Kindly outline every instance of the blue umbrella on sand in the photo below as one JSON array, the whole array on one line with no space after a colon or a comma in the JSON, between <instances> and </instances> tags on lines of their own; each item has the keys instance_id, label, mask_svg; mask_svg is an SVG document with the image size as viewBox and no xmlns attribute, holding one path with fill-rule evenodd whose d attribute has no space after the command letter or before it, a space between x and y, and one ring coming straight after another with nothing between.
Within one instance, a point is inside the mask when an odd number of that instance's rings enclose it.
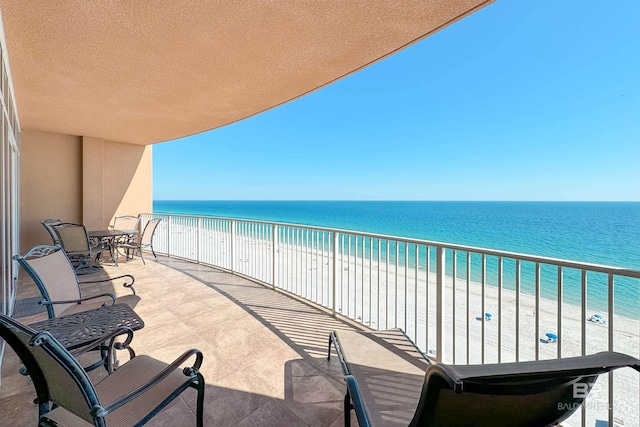
<instances>
[{"instance_id":1,"label":"blue umbrella on sand","mask_svg":"<svg viewBox=\"0 0 640 427\"><path fill-rule=\"evenodd\" d=\"M548 342L556 342L558 338L556 334L549 332L545 334L547 337L548 338Z\"/></svg>"}]
</instances>

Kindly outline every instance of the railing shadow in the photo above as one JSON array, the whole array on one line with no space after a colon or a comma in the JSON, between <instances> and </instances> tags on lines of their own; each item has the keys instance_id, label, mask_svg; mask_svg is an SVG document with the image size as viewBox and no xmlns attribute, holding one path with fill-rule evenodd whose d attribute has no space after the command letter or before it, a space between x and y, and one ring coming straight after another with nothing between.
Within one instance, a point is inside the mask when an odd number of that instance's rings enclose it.
<instances>
[{"instance_id":1,"label":"railing shadow","mask_svg":"<svg viewBox=\"0 0 640 427\"><path fill-rule=\"evenodd\" d=\"M350 322L332 317L328 311L279 290L275 291L268 287L209 267L204 268L192 263L176 261L170 261L161 260L160 262L196 280L217 291L253 317L265 327L275 334L302 357L320 363L324 362L327 354L329 331L339 329L360 329Z\"/></svg>"}]
</instances>

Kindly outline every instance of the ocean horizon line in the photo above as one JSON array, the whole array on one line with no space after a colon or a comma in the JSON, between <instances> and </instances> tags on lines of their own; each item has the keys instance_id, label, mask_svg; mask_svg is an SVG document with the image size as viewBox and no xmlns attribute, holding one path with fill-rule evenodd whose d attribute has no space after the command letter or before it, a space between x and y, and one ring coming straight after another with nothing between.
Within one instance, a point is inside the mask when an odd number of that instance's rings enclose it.
<instances>
[{"instance_id":1,"label":"ocean horizon line","mask_svg":"<svg viewBox=\"0 0 640 427\"><path fill-rule=\"evenodd\" d=\"M455 199L447 200L443 199L435 200L378 199L153 199L153 202L240 202L333 202L389 202L393 203L397 202L440 203L449 203L453 202L458 203L632 203L640 203L640 200L546 200L459 200Z\"/></svg>"},{"instance_id":2,"label":"ocean horizon line","mask_svg":"<svg viewBox=\"0 0 640 427\"><path fill-rule=\"evenodd\" d=\"M640 270L640 241L636 238L640 233L640 202L599 202L467 201L283 201L253 200L231 201L199 200L195 201L179 200L172 201L154 200L154 213L221 217L283 223L311 227L328 228L444 243L609 266ZM638 319L640 315L637 304L640 285L637 281L630 283L625 283L616 288L624 293L617 301L617 312ZM593 288L592 301L606 301L606 287L598 286ZM571 279L571 285L565 288L569 298L575 300L578 296L577 279ZM546 292L552 292L556 279L545 273L551 280L543 286ZM510 279L511 274L506 272L505 279ZM491 273L498 268L490 267Z\"/></svg>"}]
</instances>

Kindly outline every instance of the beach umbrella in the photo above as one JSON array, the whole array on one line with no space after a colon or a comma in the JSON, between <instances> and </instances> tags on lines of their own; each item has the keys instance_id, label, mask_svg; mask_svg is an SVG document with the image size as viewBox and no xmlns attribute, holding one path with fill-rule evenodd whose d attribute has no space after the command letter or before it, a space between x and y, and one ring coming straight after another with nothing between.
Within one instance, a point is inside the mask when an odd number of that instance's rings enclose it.
<instances>
[{"instance_id":1,"label":"beach umbrella","mask_svg":"<svg viewBox=\"0 0 640 427\"><path fill-rule=\"evenodd\" d=\"M491 320L492 316L492 314L488 312L485 313L485 317L487 320Z\"/></svg>"},{"instance_id":2,"label":"beach umbrella","mask_svg":"<svg viewBox=\"0 0 640 427\"><path fill-rule=\"evenodd\" d=\"M556 334L548 332L549 333L546 333L547 338L551 341L557 341L558 338Z\"/></svg>"}]
</instances>

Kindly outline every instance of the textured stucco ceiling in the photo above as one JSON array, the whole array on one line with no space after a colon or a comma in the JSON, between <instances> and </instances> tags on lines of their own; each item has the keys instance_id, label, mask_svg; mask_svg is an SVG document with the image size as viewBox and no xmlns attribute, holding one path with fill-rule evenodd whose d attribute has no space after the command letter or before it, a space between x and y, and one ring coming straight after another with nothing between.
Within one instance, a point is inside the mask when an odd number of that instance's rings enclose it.
<instances>
[{"instance_id":1,"label":"textured stucco ceiling","mask_svg":"<svg viewBox=\"0 0 640 427\"><path fill-rule=\"evenodd\" d=\"M22 128L93 137L136 144L149 144L173 139L220 127L256 114L301 96L366 66L454 22L491 2L483 0L435 0L413 1L396 0L208 1L128 1L0 0L0 4L19 115Z\"/></svg>"}]
</instances>

